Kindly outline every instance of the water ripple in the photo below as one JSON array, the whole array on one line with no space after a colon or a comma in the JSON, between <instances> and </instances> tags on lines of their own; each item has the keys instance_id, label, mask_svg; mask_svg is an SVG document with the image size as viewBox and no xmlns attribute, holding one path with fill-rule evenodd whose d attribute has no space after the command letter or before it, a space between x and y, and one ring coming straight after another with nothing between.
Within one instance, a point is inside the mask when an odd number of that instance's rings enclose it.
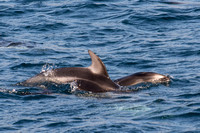
<instances>
[{"instance_id":1,"label":"water ripple","mask_svg":"<svg viewBox=\"0 0 200 133\"><path fill-rule=\"evenodd\" d=\"M0 88L0 116L1 120L0 125L0 131L5 132L120 132L200 132L199 111L200 111L199 102L199 83L200 79L199 68L200 62L199 57L200 53L199 46L200 39L199 24L200 3L196 0L187 1L185 0L179 2L164 0L114 0L67 1L41 0L2 0L0 4ZM43 69L44 64L51 64L56 67L84 67L90 65L91 60L87 52L88 48L94 51L102 60L106 66L109 74L112 79L116 79L136 72L147 71L152 71L173 76L171 83L167 86L159 85L143 85L121 88L130 92L97 94L78 91L72 92L70 85L45 84L39 87L33 87L15 86L15 84L29 78L43 70L47 70L48 68Z\"/></svg>"}]
</instances>

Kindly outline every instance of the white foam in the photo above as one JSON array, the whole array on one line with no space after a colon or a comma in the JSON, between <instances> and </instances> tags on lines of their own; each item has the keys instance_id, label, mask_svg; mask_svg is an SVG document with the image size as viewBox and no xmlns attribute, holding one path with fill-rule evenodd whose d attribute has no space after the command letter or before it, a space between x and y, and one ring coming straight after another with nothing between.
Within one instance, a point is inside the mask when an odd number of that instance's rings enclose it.
<instances>
[{"instance_id":1,"label":"white foam","mask_svg":"<svg viewBox=\"0 0 200 133\"><path fill-rule=\"evenodd\" d=\"M44 72L55 69L56 68L55 64L51 64L45 63L47 64L43 65L41 72Z\"/></svg>"},{"instance_id":2,"label":"white foam","mask_svg":"<svg viewBox=\"0 0 200 133\"><path fill-rule=\"evenodd\" d=\"M71 92L75 92L78 88L78 86L76 82L75 81L70 83Z\"/></svg>"}]
</instances>

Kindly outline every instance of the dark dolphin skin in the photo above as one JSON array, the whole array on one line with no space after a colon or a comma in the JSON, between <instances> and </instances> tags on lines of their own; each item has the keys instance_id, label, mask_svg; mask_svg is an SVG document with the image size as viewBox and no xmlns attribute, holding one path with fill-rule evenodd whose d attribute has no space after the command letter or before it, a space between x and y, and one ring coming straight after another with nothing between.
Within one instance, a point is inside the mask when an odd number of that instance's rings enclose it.
<instances>
[{"instance_id":1,"label":"dark dolphin skin","mask_svg":"<svg viewBox=\"0 0 200 133\"><path fill-rule=\"evenodd\" d=\"M91 58L92 62L91 66L87 67L71 67L59 68L42 72L31 78L23 82L19 83L19 85L28 86L34 86L41 85L46 82L50 82L58 84L65 84L76 81L75 82L77 85L78 89L86 91L89 91L97 93L102 92L115 91L119 91L120 86L128 86L135 85L139 83L148 82L156 83L157 82L167 82L171 79L163 75L151 72L144 72L136 73L132 75L121 78L114 81L111 80L107 72L106 68L104 64L99 57L92 52L92 51L88 50L88 52Z\"/></svg>"}]
</instances>

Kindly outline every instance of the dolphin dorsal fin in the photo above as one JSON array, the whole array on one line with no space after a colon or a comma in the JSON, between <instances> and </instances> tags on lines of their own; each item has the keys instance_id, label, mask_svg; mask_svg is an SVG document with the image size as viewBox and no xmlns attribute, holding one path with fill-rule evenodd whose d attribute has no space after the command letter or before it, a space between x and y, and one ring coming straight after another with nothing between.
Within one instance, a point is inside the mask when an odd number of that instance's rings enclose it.
<instances>
[{"instance_id":1,"label":"dolphin dorsal fin","mask_svg":"<svg viewBox=\"0 0 200 133\"><path fill-rule=\"evenodd\" d=\"M108 74L105 66L101 59L90 50L88 50L88 52L91 58L92 62L91 66L88 68L94 73L99 74L103 75L102 74L108 78L109 78L109 75Z\"/></svg>"}]
</instances>

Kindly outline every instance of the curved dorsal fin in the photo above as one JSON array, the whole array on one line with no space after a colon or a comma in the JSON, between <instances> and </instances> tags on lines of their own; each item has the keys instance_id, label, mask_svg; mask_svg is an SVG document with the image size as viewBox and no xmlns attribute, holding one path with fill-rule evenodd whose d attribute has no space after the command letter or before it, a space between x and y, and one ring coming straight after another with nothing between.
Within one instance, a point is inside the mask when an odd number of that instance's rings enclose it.
<instances>
[{"instance_id":1,"label":"curved dorsal fin","mask_svg":"<svg viewBox=\"0 0 200 133\"><path fill-rule=\"evenodd\" d=\"M89 68L93 73L100 74L106 76L108 79L109 77L109 76L107 72L106 68L104 64L98 56L94 54L91 50L88 50L88 52L91 58L92 62L91 66Z\"/></svg>"}]
</instances>

